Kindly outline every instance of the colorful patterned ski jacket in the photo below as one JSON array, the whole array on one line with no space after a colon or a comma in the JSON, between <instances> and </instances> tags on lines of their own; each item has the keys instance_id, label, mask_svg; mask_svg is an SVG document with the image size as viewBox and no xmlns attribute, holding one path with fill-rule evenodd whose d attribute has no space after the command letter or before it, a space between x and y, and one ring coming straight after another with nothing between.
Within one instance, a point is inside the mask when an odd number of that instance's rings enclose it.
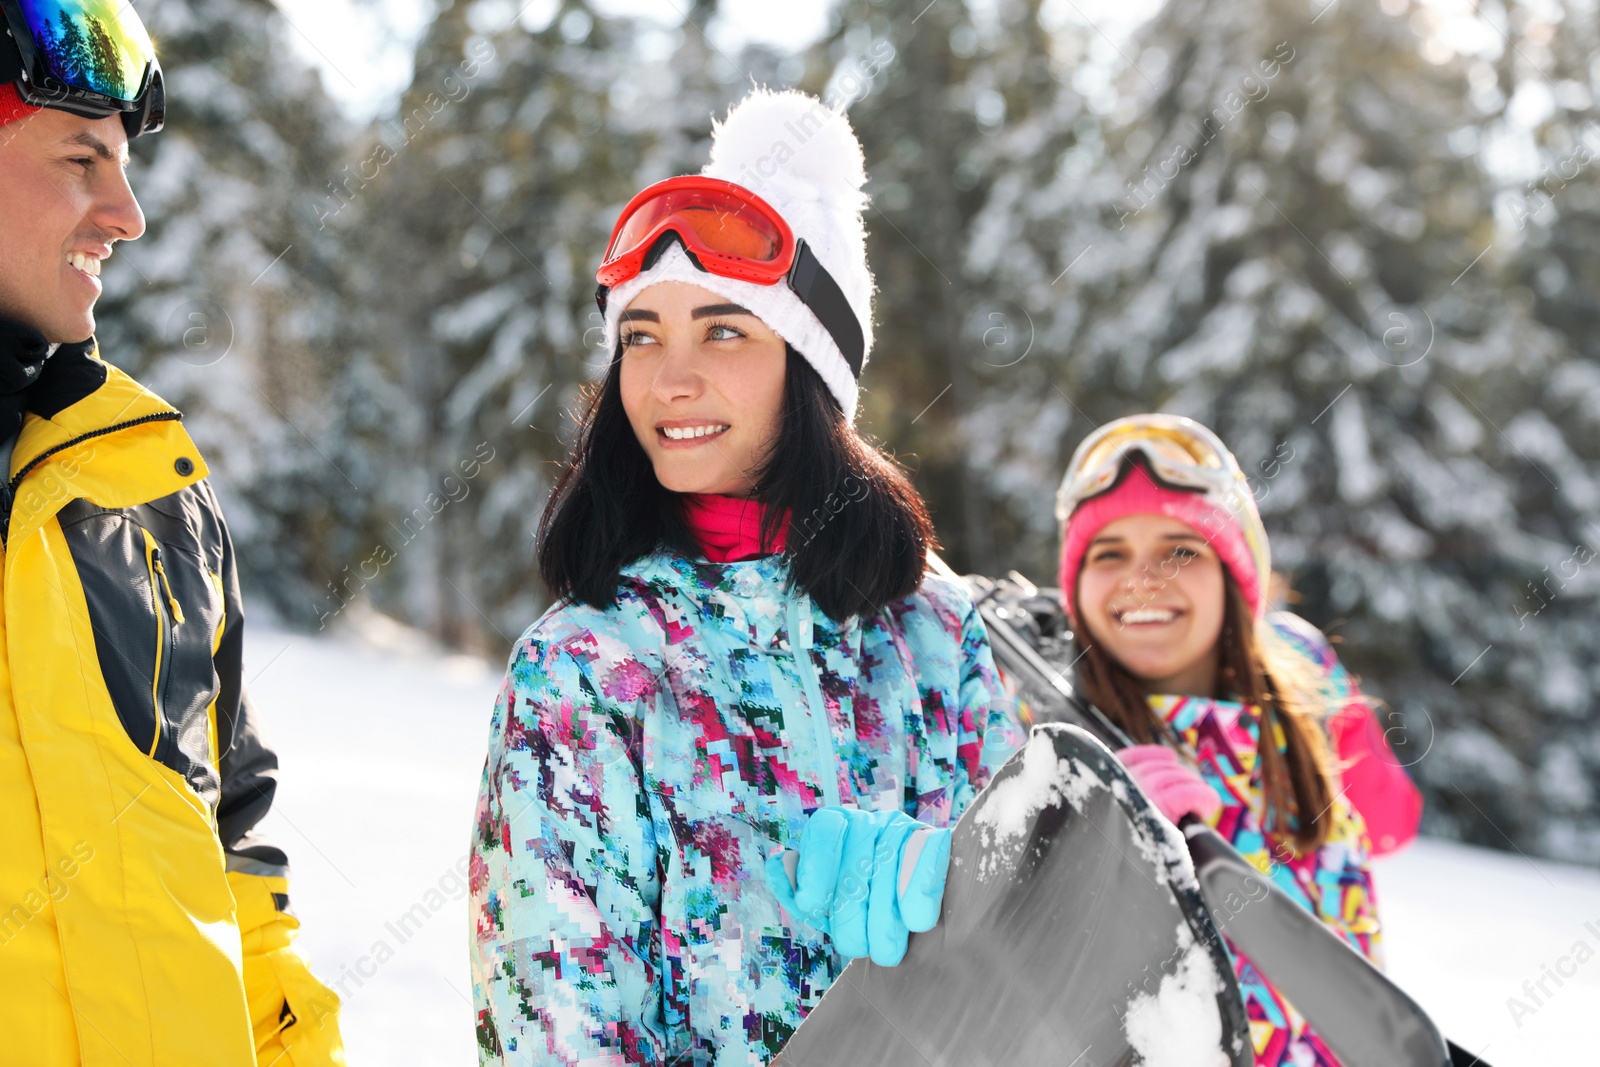
<instances>
[{"instance_id":1,"label":"colorful patterned ski jacket","mask_svg":"<svg viewBox=\"0 0 1600 1067\"><path fill-rule=\"evenodd\" d=\"M1313 854L1294 856L1262 835L1264 797L1258 765L1259 713L1256 707L1229 701L1181 696L1152 696L1150 705L1174 728L1196 758L1201 774L1225 802L1215 825L1221 834L1286 892L1381 967L1378 914L1369 864L1371 848L1364 820L1342 795L1334 801L1332 831L1329 841ZM1229 943L1250 1023L1257 1067L1338 1067L1339 1061L1286 999ZM1364 703L1364 698L1323 637L1311 624L1286 613L1273 613L1266 622L1289 649L1309 660L1331 703L1330 715L1336 716Z\"/></svg>"},{"instance_id":2,"label":"colorful patterned ski jacket","mask_svg":"<svg viewBox=\"0 0 1600 1067\"><path fill-rule=\"evenodd\" d=\"M480 1059L487 1065L761 1065L769 1060L843 969L827 938L783 913L765 881L763 861L773 850L796 846L807 815L825 804L901 810L935 826L952 824L1023 737L1011 701L1001 691L982 622L964 589L930 576L914 595L868 618L836 624L791 586L780 556L722 564L662 554L625 567L616 603L605 611L566 602L551 609L517 642L494 713L472 856L472 963Z\"/></svg>"}]
</instances>

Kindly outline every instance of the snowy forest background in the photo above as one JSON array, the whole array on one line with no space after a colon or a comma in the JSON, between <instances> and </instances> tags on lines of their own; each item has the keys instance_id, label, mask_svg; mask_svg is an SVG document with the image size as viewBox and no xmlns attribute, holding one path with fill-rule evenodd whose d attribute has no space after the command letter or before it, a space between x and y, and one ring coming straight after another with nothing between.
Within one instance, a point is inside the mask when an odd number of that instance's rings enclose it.
<instances>
[{"instance_id":1,"label":"snowy forest background","mask_svg":"<svg viewBox=\"0 0 1600 1067\"><path fill-rule=\"evenodd\" d=\"M1142 409L1182 412L1215 427L1255 477L1278 568L1296 591L1295 609L1340 639L1343 658L1385 704L1392 741L1428 794L1426 833L1600 865L1600 629L1595 612L1600 579L1600 252L1600 19L1591 0L1172 0L1131 35L1112 33L1068 0L836 0L827 32L801 50L716 44L717 0L663 0L660 19L614 18L578 0L443 0L417 47L412 83L391 113L365 126L347 120L290 41L295 29L261 0L144 0L168 80L168 129L132 146L149 233L110 261L99 331L104 353L183 408L216 473L253 598L312 631L370 606L496 660L543 607L531 542L580 386L598 365L592 268L617 210L640 186L704 162L710 122L753 83L806 88L847 109L867 149L879 344L867 373L860 424L914 469L952 563L962 570L1053 574L1053 491L1071 449L1097 423Z\"/></svg>"}]
</instances>

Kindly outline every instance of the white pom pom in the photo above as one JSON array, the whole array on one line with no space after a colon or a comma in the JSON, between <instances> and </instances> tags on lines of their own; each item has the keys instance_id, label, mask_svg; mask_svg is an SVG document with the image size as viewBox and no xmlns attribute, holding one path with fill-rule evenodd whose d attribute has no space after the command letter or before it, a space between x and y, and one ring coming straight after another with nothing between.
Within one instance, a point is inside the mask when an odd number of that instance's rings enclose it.
<instances>
[{"instance_id":1,"label":"white pom pom","mask_svg":"<svg viewBox=\"0 0 1600 1067\"><path fill-rule=\"evenodd\" d=\"M764 196L763 190L781 185L790 197L828 201L844 211L859 212L864 205L865 166L862 148L847 118L812 96L793 90L776 92L758 87L731 109L725 120L714 124L710 163L704 169L705 174L740 184Z\"/></svg>"},{"instance_id":2,"label":"white pom pom","mask_svg":"<svg viewBox=\"0 0 1600 1067\"><path fill-rule=\"evenodd\" d=\"M847 118L813 97L793 90L776 92L758 87L731 109L724 121L714 124L711 157L702 174L737 184L757 194L784 218L797 240L803 240L841 289L861 327L865 343L863 362L871 353L873 280L866 259L866 236L863 214L868 201L863 150ZM856 377L822 322L785 287L772 286L782 299L762 315L791 343L814 365L849 417L853 417L857 392Z\"/></svg>"}]
</instances>

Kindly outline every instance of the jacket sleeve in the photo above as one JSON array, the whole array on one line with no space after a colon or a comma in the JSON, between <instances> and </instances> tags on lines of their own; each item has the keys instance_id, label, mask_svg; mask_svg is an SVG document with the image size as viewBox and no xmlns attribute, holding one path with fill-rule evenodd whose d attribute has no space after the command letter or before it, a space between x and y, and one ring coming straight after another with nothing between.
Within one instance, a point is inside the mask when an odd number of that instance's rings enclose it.
<instances>
[{"instance_id":1,"label":"jacket sleeve","mask_svg":"<svg viewBox=\"0 0 1600 1067\"><path fill-rule=\"evenodd\" d=\"M224 619L213 657L219 684L215 707L221 787L216 829L226 858L228 880L235 898L242 946L245 993L255 1037L258 1064L285 1067L331 1067L346 1064L338 1024L339 998L312 975L307 962L292 944L300 923L289 910L288 857L275 845L260 838L253 830L271 807L277 783L277 756L262 738L252 704L244 690L241 599L232 544L208 484L207 491L222 534L223 550L220 580L225 606Z\"/></svg>"},{"instance_id":2,"label":"jacket sleeve","mask_svg":"<svg viewBox=\"0 0 1600 1067\"><path fill-rule=\"evenodd\" d=\"M1375 857L1390 854L1410 843L1417 836L1423 805L1421 794L1402 766L1402 762L1390 746L1373 707L1365 701L1352 681L1353 698L1328 721L1328 729L1350 805L1364 817Z\"/></svg>"},{"instance_id":3,"label":"jacket sleeve","mask_svg":"<svg viewBox=\"0 0 1600 1067\"><path fill-rule=\"evenodd\" d=\"M1289 613L1275 613L1270 619L1282 634L1300 645L1312 656L1322 672L1336 708L1324 723L1338 766L1345 797L1366 824L1374 857L1393 853L1411 842L1417 835L1423 807L1423 798L1404 767L1420 758L1401 730L1384 730L1377 713L1338 658L1330 642L1314 625ZM1388 740L1391 732L1402 746L1402 755L1397 755ZM1398 721L1392 711L1387 718Z\"/></svg>"},{"instance_id":4,"label":"jacket sleeve","mask_svg":"<svg viewBox=\"0 0 1600 1067\"><path fill-rule=\"evenodd\" d=\"M674 1054L662 1020L660 890L655 835L642 785L637 718L604 699L575 655L537 640L522 640L514 653L492 720L490 746L477 811L470 878L472 890L472 969L480 1062L543 1067L667 1063Z\"/></svg>"},{"instance_id":5,"label":"jacket sleeve","mask_svg":"<svg viewBox=\"0 0 1600 1067\"><path fill-rule=\"evenodd\" d=\"M1024 743L1025 734L1018 715L1015 699L1007 693L996 668L985 624L977 608L968 600L959 635L960 701L958 752L959 776L954 793L951 821L958 819L1000 767Z\"/></svg>"}]
</instances>

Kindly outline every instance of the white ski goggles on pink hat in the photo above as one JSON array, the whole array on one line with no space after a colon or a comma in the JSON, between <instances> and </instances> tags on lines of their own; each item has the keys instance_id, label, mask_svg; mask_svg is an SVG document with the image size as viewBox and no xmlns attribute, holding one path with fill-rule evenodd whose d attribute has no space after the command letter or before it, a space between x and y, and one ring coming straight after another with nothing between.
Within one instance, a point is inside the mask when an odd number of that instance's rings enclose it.
<instances>
[{"instance_id":1,"label":"white ski goggles on pink hat","mask_svg":"<svg viewBox=\"0 0 1600 1067\"><path fill-rule=\"evenodd\" d=\"M1154 478L1170 488L1197 492L1230 514L1243 533L1263 582L1271 570L1267 539L1251 489L1235 457L1212 431L1191 419L1161 412L1126 417L1106 424L1089 435L1075 451L1057 494L1056 516L1064 525L1082 503L1111 490L1119 483L1131 459L1138 457L1145 462Z\"/></svg>"}]
</instances>

